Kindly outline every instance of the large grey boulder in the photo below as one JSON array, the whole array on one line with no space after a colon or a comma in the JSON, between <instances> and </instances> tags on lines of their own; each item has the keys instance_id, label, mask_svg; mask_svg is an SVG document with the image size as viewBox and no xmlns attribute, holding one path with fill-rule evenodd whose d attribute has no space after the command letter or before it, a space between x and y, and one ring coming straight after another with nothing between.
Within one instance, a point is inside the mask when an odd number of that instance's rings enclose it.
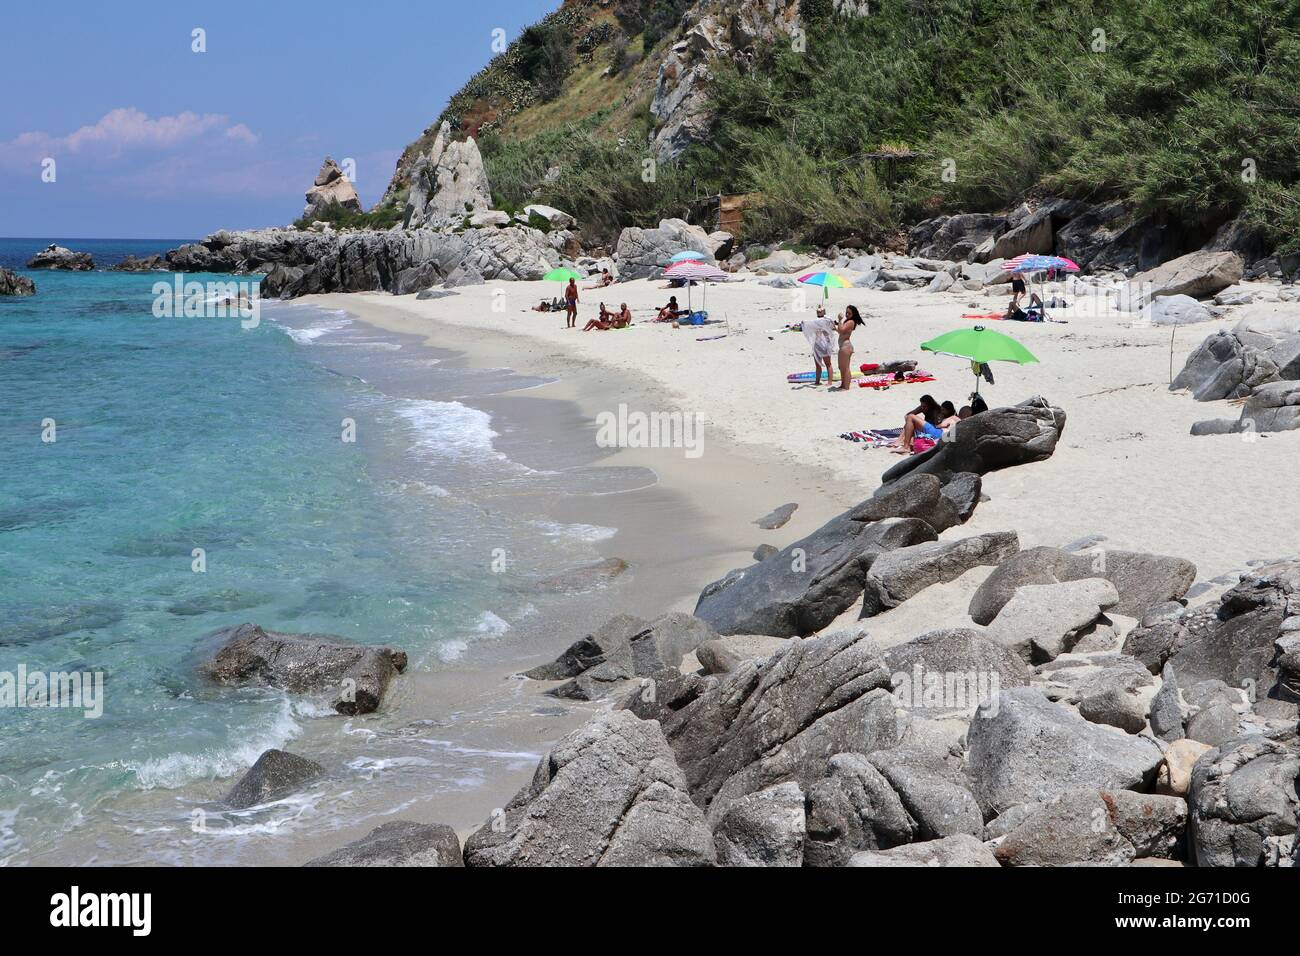
<instances>
[{"instance_id":1,"label":"large grey boulder","mask_svg":"<svg viewBox=\"0 0 1300 956\"><path fill-rule=\"evenodd\" d=\"M625 710L601 714L560 741L539 763L531 783L523 788L502 811L466 840L464 858L467 866L710 866L716 859L712 838L701 812L687 794L685 782L657 722L641 720Z\"/></svg>"},{"instance_id":2,"label":"large grey boulder","mask_svg":"<svg viewBox=\"0 0 1300 956\"><path fill-rule=\"evenodd\" d=\"M896 745L902 732L888 688L889 674L866 635L845 631L813 639L793 640L762 664L747 662L679 709L663 715L662 725L696 803L705 808L715 801L742 796L790 779L806 789L825 774L826 762L834 754L853 752L864 754Z\"/></svg>"},{"instance_id":3,"label":"large grey boulder","mask_svg":"<svg viewBox=\"0 0 1300 956\"><path fill-rule=\"evenodd\" d=\"M1003 866L1060 866L1082 862L1116 866L1126 864L1138 857L1175 858L1181 855L1188 814L1187 803L1177 797L1140 794L1125 790L1088 789L1071 790L1049 801L1034 805L1019 823L998 840L994 855Z\"/></svg>"},{"instance_id":4,"label":"large grey boulder","mask_svg":"<svg viewBox=\"0 0 1300 956\"><path fill-rule=\"evenodd\" d=\"M1188 799L1191 809L1190 838L1195 861L1200 866L1283 866L1295 847L1300 798L1296 781L1300 774L1300 748L1294 740L1286 744L1254 735L1224 745L1202 756L1195 764Z\"/></svg>"},{"instance_id":5,"label":"large grey boulder","mask_svg":"<svg viewBox=\"0 0 1300 956\"><path fill-rule=\"evenodd\" d=\"M1233 252L1217 252L1197 251L1171 260L1133 277L1129 285L1146 301L1161 296L1186 295L1195 298L1208 298L1240 281L1244 270L1242 258Z\"/></svg>"},{"instance_id":6,"label":"large grey boulder","mask_svg":"<svg viewBox=\"0 0 1300 956\"><path fill-rule=\"evenodd\" d=\"M970 477L978 481L978 476L961 475L946 482L931 474L912 474L877 489L873 496L860 503L847 514L855 520L864 522L879 521L891 518L914 518L924 521L938 534L966 520L978 502L970 505L966 499L970 493ZM954 485L954 491L949 495L947 488Z\"/></svg>"},{"instance_id":7,"label":"large grey boulder","mask_svg":"<svg viewBox=\"0 0 1300 956\"><path fill-rule=\"evenodd\" d=\"M1001 564L980 586L972 597L969 607L969 615L977 623L989 625L1019 588L1026 585L1055 584L1087 578L1104 578L1114 584L1120 600L1111 610L1117 614L1139 618L1152 606L1182 598L1195 580L1196 567L1186 560L1164 556L1098 548L1078 553L1047 547L1023 550Z\"/></svg>"},{"instance_id":8,"label":"large grey boulder","mask_svg":"<svg viewBox=\"0 0 1300 956\"><path fill-rule=\"evenodd\" d=\"M1215 315L1207 307L1191 296L1181 294L1162 296L1156 298L1143 307L1139 314L1139 322L1155 326L1184 325L1195 324L1215 320Z\"/></svg>"},{"instance_id":9,"label":"large grey boulder","mask_svg":"<svg viewBox=\"0 0 1300 956\"><path fill-rule=\"evenodd\" d=\"M698 226L693 226L680 219L664 219L654 230L628 226L621 232L616 249L619 276L624 281L636 279L653 278L661 275L673 256L680 252L691 251L702 253L704 263L717 264L709 252L708 234Z\"/></svg>"},{"instance_id":10,"label":"large grey boulder","mask_svg":"<svg viewBox=\"0 0 1300 956\"><path fill-rule=\"evenodd\" d=\"M35 294L36 290L34 282L29 278L15 274L7 269L0 268L0 296L30 296Z\"/></svg>"},{"instance_id":11,"label":"large grey boulder","mask_svg":"<svg viewBox=\"0 0 1300 956\"><path fill-rule=\"evenodd\" d=\"M1166 663L1161 671L1161 687L1152 700L1149 712L1149 720L1152 733L1159 739L1170 743L1185 738L1185 727L1180 698L1180 687L1174 665Z\"/></svg>"},{"instance_id":12,"label":"large grey boulder","mask_svg":"<svg viewBox=\"0 0 1300 956\"><path fill-rule=\"evenodd\" d=\"M997 867L1001 865L993 854L977 837L960 833L943 839L905 845L886 850L869 850L855 853L846 864L852 867Z\"/></svg>"},{"instance_id":13,"label":"large grey boulder","mask_svg":"<svg viewBox=\"0 0 1300 956\"><path fill-rule=\"evenodd\" d=\"M92 271L95 267L92 254L74 251L56 244L51 244L33 256L26 264L26 268L72 271Z\"/></svg>"},{"instance_id":14,"label":"large grey boulder","mask_svg":"<svg viewBox=\"0 0 1300 956\"><path fill-rule=\"evenodd\" d=\"M939 839L961 833L979 836L983 833L984 821L980 808L964 777L960 757L936 753L927 749L911 746L899 746L893 749L871 753L868 758L896 792L909 816L916 824L917 840Z\"/></svg>"},{"instance_id":15,"label":"large grey boulder","mask_svg":"<svg viewBox=\"0 0 1300 956\"><path fill-rule=\"evenodd\" d=\"M737 867L799 867L803 865L803 852L806 828L804 795L796 783L786 782L729 802L718 814L713 829L718 865Z\"/></svg>"},{"instance_id":16,"label":"large grey boulder","mask_svg":"<svg viewBox=\"0 0 1300 956\"><path fill-rule=\"evenodd\" d=\"M987 814L995 814L1019 804L1045 801L1068 790L1086 787L1109 789L1140 789L1153 781L1162 757L1160 748L1149 739L1088 722L1071 708L1051 702L1035 688L1015 688L1001 692L996 707L974 717L968 736L967 772L972 791Z\"/></svg>"},{"instance_id":17,"label":"large grey boulder","mask_svg":"<svg viewBox=\"0 0 1300 956\"><path fill-rule=\"evenodd\" d=\"M721 634L765 634L784 637L810 634L824 628L861 596L871 564L883 553L920 542L936 540L935 531L925 522L914 517L873 522L855 521L851 514L834 518L823 527L751 567L736 572L704 588L693 612Z\"/></svg>"},{"instance_id":18,"label":"large grey boulder","mask_svg":"<svg viewBox=\"0 0 1300 956\"><path fill-rule=\"evenodd\" d=\"M405 224L409 229L425 225L440 226L458 223L467 216L492 210L491 190L481 155L473 136L461 141L455 140L448 122L443 122L428 155L417 160L411 171L409 195L405 215Z\"/></svg>"},{"instance_id":19,"label":"large grey boulder","mask_svg":"<svg viewBox=\"0 0 1300 956\"><path fill-rule=\"evenodd\" d=\"M958 540L926 542L902 548L880 555L872 564L867 574L861 618L866 618L898 606L931 585L953 581L974 567L999 564L1019 550L1018 536L1012 531L988 533Z\"/></svg>"},{"instance_id":20,"label":"large grey boulder","mask_svg":"<svg viewBox=\"0 0 1300 956\"><path fill-rule=\"evenodd\" d=\"M199 666L200 673L219 683L228 684L262 683L296 693L330 693L334 710L347 715L370 713L379 707L393 678L407 667L407 653L390 647L358 645L332 635L309 634L299 635L268 631L255 624L243 624L210 633L204 641L220 644L215 653Z\"/></svg>"},{"instance_id":21,"label":"large grey boulder","mask_svg":"<svg viewBox=\"0 0 1300 956\"><path fill-rule=\"evenodd\" d=\"M305 863L306 867L464 867L457 833L451 827L439 824L422 824L411 821L397 820L381 825L362 838Z\"/></svg>"},{"instance_id":22,"label":"large grey boulder","mask_svg":"<svg viewBox=\"0 0 1300 956\"><path fill-rule=\"evenodd\" d=\"M241 777L224 798L223 803L234 809L244 809L280 799L316 779L324 773L324 768L314 761L282 750L272 749L264 752L247 772Z\"/></svg>"},{"instance_id":23,"label":"large grey boulder","mask_svg":"<svg viewBox=\"0 0 1300 956\"><path fill-rule=\"evenodd\" d=\"M332 206L352 213L361 213L363 209L360 199L353 185L342 170L332 158L327 156L312 185L305 194L306 204L302 217L308 219L318 219L323 217Z\"/></svg>"},{"instance_id":24,"label":"large grey boulder","mask_svg":"<svg viewBox=\"0 0 1300 956\"><path fill-rule=\"evenodd\" d=\"M881 655L891 674L891 685L897 705L916 717L937 718L955 716L971 717L979 705L994 701L1002 689L1026 685L1029 681L1029 669L1019 655L976 630L953 628L929 632L911 641L890 648Z\"/></svg>"},{"instance_id":25,"label":"large grey boulder","mask_svg":"<svg viewBox=\"0 0 1300 956\"><path fill-rule=\"evenodd\" d=\"M1119 596L1114 584L1103 578L1085 578L1053 584L1030 584L1019 587L990 624L987 633L992 640L1018 653L1028 664L1049 661L1070 650L1103 619L1104 612L1119 603Z\"/></svg>"},{"instance_id":26,"label":"large grey boulder","mask_svg":"<svg viewBox=\"0 0 1300 956\"><path fill-rule=\"evenodd\" d=\"M1009 259L1026 253L1049 254L1054 251L1056 230L1064 226L1076 215L1087 209L1086 204L1073 200L1056 198L1047 200L1035 210L1017 221L1013 219L1012 227L996 239L987 255L988 259L1001 258Z\"/></svg>"},{"instance_id":27,"label":"large grey boulder","mask_svg":"<svg viewBox=\"0 0 1300 956\"><path fill-rule=\"evenodd\" d=\"M909 456L884 473L881 483L889 484L909 474L933 474L943 482L960 473L983 474L1008 467L1045 460L1052 455L1066 424L1066 415L1061 409L1053 407L1043 398L1035 397L1014 406L993 409L973 416L957 425L933 448L921 454Z\"/></svg>"},{"instance_id":28,"label":"large grey boulder","mask_svg":"<svg viewBox=\"0 0 1300 956\"><path fill-rule=\"evenodd\" d=\"M904 808L901 799L886 779L861 753L845 753L831 756L826 777L813 783L808 791L806 803L806 835L804 851L805 866L842 867L854 853L860 850L885 849L910 842L915 838L917 825Z\"/></svg>"}]
</instances>

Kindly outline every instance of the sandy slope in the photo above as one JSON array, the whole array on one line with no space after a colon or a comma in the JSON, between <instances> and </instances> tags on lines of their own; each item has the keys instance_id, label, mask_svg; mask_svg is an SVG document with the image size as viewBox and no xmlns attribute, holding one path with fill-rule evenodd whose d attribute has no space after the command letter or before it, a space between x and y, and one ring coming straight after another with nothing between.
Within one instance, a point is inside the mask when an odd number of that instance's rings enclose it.
<instances>
[{"instance_id":1,"label":"sandy slope","mask_svg":"<svg viewBox=\"0 0 1300 956\"><path fill-rule=\"evenodd\" d=\"M649 310L669 297L661 282L637 281L583 294L579 326L594 314L598 301L629 303L639 323L631 330L587 333L565 330L562 316L531 312L529 306L560 291L555 283L510 283L464 288L454 297L427 301L377 294L322 297L325 303L386 327L426 334L436 343L454 327L509 332L516 363L534 370L552 365L590 367L593 379L633 370L663 386L648 411L682 410L706 420L705 452L697 464L701 478L708 471L708 435L722 435L766 462L788 466L794 474L855 481L867 496L896 458L886 450L868 450L836 437L849 429L897 426L925 389L961 406L974 383L965 362L919 351L919 342L973 322L961 314L994 311L1004 303L1002 294L834 290L830 304L835 311L852 302L871 317L855 337L855 362L916 358L940 379L931 385L843 393L786 384L786 373L812 368L802 334L774 331L811 313L817 295L762 287L752 280L710 288L708 307L719 326L677 329L648 323ZM1247 560L1293 554L1300 546L1290 507L1300 471L1300 432L1248 440L1238 436L1191 437L1188 429L1197 419L1238 416L1229 403L1196 403L1188 394L1170 392L1171 329L1132 327L1133 315L1117 313L1096 299L1081 299L1065 324L987 323L1021 341L1042 360L1038 366L995 366L996 384L982 389L990 405L1011 404L1038 393L1067 411L1070 423L1051 461L987 476L986 501L970 524L945 536L1014 527L1025 545L1062 544L1094 532L1107 535L1110 545L1180 555L1196 561L1204 579L1242 567ZM1231 325L1248 310L1282 311L1300 320L1300 304L1235 308L1226 320L1177 329L1173 336L1173 369L1210 331ZM728 333L716 342L696 339Z\"/></svg>"}]
</instances>

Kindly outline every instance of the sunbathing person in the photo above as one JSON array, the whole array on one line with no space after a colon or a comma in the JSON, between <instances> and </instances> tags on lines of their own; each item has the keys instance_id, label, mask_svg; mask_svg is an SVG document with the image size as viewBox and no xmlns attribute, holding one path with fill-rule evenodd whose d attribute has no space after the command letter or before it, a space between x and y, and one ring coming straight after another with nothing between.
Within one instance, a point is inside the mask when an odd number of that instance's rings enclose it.
<instances>
[{"instance_id":1,"label":"sunbathing person","mask_svg":"<svg viewBox=\"0 0 1300 956\"><path fill-rule=\"evenodd\" d=\"M690 314L688 310L681 309L675 296L672 296L667 304L658 310L656 321L672 321Z\"/></svg>"},{"instance_id":2,"label":"sunbathing person","mask_svg":"<svg viewBox=\"0 0 1300 956\"><path fill-rule=\"evenodd\" d=\"M601 275L596 284L584 287L589 290L593 290L605 288L613 284L614 280L608 268L602 270Z\"/></svg>"},{"instance_id":3,"label":"sunbathing person","mask_svg":"<svg viewBox=\"0 0 1300 956\"><path fill-rule=\"evenodd\" d=\"M547 313L552 311L552 304L543 299L540 304L532 307L531 311Z\"/></svg>"},{"instance_id":4,"label":"sunbathing person","mask_svg":"<svg viewBox=\"0 0 1300 956\"><path fill-rule=\"evenodd\" d=\"M614 316L606 307L604 301L599 304L599 317L589 321L582 331L601 330L608 330L613 327L613 322Z\"/></svg>"},{"instance_id":5,"label":"sunbathing person","mask_svg":"<svg viewBox=\"0 0 1300 956\"><path fill-rule=\"evenodd\" d=\"M923 437L936 442L943 434L938 424L944 420L944 408L929 394L922 396L919 405L905 416L903 431L898 441L894 443L897 447L894 454L912 454L914 450L914 438ZM951 408L951 403L946 404Z\"/></svg>"},{"instance_id":6,"label":"sunbathing person","mask_svg":"<svg viewBox=\"0 0 1300 956\"><path fill-rule=\"evenodd\" d=\"M618 329L622 329L631 326L632 322L632 314L626 302L621 304L620 311L612 316L611 321L611 327Z\"/></svg>"}]
</instances>

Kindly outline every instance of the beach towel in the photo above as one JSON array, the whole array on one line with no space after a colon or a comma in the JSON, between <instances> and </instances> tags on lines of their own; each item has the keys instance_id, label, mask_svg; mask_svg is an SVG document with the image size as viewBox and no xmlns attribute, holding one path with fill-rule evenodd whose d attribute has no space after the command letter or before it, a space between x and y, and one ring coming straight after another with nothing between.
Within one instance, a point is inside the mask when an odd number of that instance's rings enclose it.
<instances>
[{"instance_id":1,"label":"beach towel","mask_svg":"<svg viewBox=\"0 0 1300 956\"><path fill-rule=\"evenodd\" d=\"M1005 313L999 312L993 312L991 313L963 314L962 318L974 320L986 321L1003 320L1006 318Z\"/></svg>"},{"instance_id":2,"label":"beach towel","mask_svg":"<svg viewBox=\"0 0 1300 956\"><path fill-rule=\"evenodd\" d=\"M890 428L892 429L868 429L840 434L841 438L852 442L865 444L869 447L886 447L893 444L901 437L902 429Z\"/></svg>"},{"instance_id":3,"label":"beach towel","mask_svg":"<svg viewBox=\"0 0 1300 956\"><path fill-rule=\"evenodd\" d=\"M823 318L805 319L802 324L802 330L815 357L819 359L831 358L835 353L835 321L827 317Z\"/></svg>"},{"instance_id":4,"label":"beach towel","mask_svg":"<svg viewBox=\"0 0 1300 956\"><path fill-rule=\"evenodd\" d=\"M898 385L916 384L936 381L935 377L920 369L914 372L904 373L901 378L897 375L874 376L858 382L860 388L886 389Z\"/></svg>"}]
</instances>

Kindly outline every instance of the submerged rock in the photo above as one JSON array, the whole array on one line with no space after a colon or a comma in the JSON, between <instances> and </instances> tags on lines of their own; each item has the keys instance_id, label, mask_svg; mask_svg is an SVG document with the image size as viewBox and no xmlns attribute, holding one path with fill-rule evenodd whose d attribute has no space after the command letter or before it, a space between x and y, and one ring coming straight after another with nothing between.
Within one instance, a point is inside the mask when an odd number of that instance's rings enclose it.
<instances>
[{"instance_id":1,"label":"submerged rock","mask_svg":"<svg viewBox=\"0 0 1300 956\"><path fill-rule=\"evenodd\" d=\"M358 645L335 636L313 634L297 635L266 631L254 624L244 624L215 632L208 636L221 644L212 658L200 665L200 672L217 682L227 684L263 683L295 693L333 693L333 708L343 714L370 713L378 708L393 677L407 667L406 653L390 647Z\"/></svg>"},{"instance_id":2,"label":"submerged rock","mask_svg":"<svg viewBox=\"0 0 1300 956\"><path fill-rule=\"evenodd\" d=\"M223 802L234 809L244 809L282 798L321 776L325 769L316 762L282 750L273 749L264 752L228 793Z\"/></svg>"},{"instance_id":3,"label":"submerged rock","mask_svg":"<svg viewBox=\"0 0 1300 956\"><path fill-rule=\"evenodd\" d=\"M438 824L426 824L400 820L383 824L360 839L305 863L306 867L463 867L460 844L455 831L449 826Z\"/></svg>"}]
</instances>

